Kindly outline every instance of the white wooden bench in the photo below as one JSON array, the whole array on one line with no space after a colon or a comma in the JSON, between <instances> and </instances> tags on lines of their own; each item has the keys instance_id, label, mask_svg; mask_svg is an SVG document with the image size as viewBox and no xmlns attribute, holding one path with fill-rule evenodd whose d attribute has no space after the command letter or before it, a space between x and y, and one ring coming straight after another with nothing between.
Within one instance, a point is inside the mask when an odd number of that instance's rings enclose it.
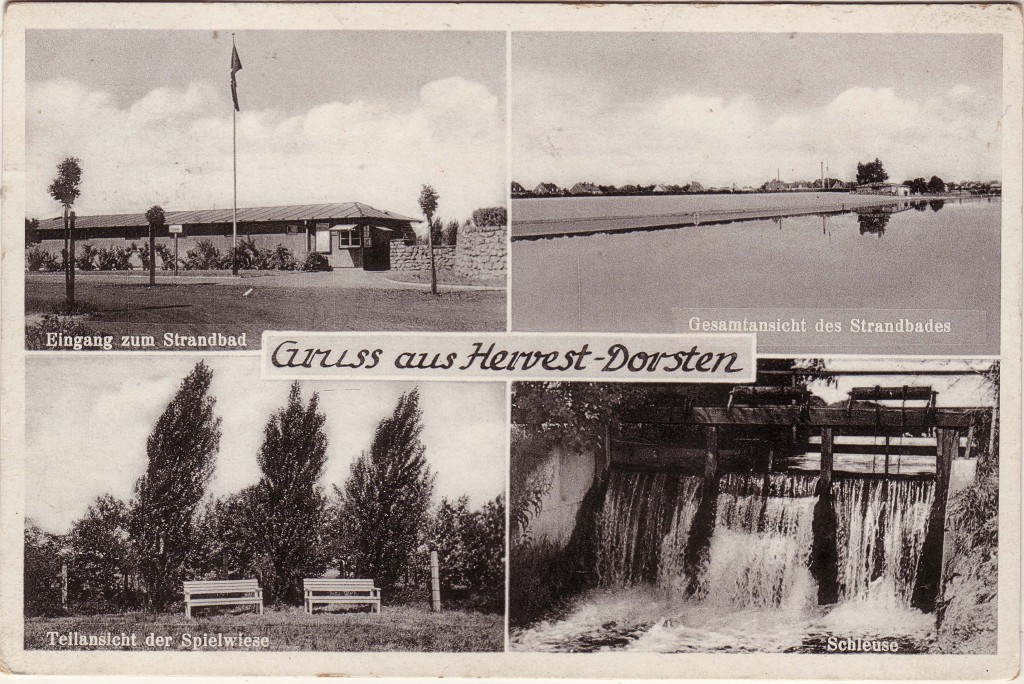
<instances>
[{"instance_id":1,"label":"white wooden bench","mask_svg":"<svg viewBox=\"0 0 1024 684\"><path fill-rule=\"evenodd\" d=\"M374 579L303 579L305 611L312 614L315 604L342 604L351 605L368 604L374 612L379 613L381 604L380 589L374 586Z\"/></svg>"},{"instance_id":2,"label":"white wooden bench","mask_svg":"<svg viewBox=\"0 0 1024 684\"><path fill-rule=\"evenodd\" d=\"M241 580L189 581L182 582L185 601L185 611L186 617L191 617L192 607L198 607L222 605L253 605L258 606L259 614L264 612L262 591L256 579L245 579Z\"/></svg>"}]
</instances>

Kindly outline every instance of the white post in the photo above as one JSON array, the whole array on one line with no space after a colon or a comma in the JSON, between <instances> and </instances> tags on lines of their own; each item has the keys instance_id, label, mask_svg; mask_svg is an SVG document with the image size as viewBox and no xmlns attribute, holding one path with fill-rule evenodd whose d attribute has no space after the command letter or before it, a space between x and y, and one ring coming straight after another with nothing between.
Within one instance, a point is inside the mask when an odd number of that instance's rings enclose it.
<instances>
[{"instance_id":1,"label":"white post","mask_svg":"<svg viewBox=\"0 0 1024 684\"><path fill-rule=\"evenodd\" d=\"M438 555L436 551L432 550L430 554L431 584L432 610L435 612L441 612L441 603L439 579L439 566Z\"/></svg>"},{"instance_id":2,"label":"white post","mask_svg":"<svg viewBox=\"0 0 1024 684\"><path fill-rule=\"evenodd\" d=\"M63 608L67 610L68 602L68 567L66 562L61 565L61 599Z\"/></svg>"}]
</instances>

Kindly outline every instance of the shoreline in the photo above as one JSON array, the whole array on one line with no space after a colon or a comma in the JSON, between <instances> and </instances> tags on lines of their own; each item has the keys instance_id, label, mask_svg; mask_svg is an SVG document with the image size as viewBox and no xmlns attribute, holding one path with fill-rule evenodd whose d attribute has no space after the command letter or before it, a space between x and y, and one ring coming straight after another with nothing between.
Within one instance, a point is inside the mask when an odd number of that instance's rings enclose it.
<instances>
[{"instance_id":1,"label":"shoreline","mask_svg":"<svg viewBox=\"0 0 1024 684\"><path fill-rule=\"evenodd\" d=\"M719 209L652 215L629 215L575 218L537 219L518 222L513 219L511 234L512 240L525 240L682 227L811 215L832 215L850 212L858 209L881 208L917 202L960 200L977 198L948 195L901 197L847 193L837 195L838 202L817 202L801 206Z\"/></svg>"}]
</instances>

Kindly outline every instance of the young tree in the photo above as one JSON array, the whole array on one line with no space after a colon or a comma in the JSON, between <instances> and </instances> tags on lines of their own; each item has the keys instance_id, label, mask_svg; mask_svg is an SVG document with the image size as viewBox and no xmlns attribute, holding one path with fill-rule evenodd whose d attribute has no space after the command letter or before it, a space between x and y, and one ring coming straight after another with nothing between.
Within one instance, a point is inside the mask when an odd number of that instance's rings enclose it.
<instances>
[{"instance_id":1,"label":"young tree","mask_svg":"<svg viewBox=\"0 0 1024 684\"><path fill-rule=\"evenodd\" d=\"M444 232L445 242L447 245L454 246L457 244L460 225L458 219L452 219L445 224Z\"/></svg>"},{"instance_id":2,"label":"young tree","mask_svg":"<svg viewBox=\"0 0 1024 684\"><path fill-rule=\"evenodd\" d=\"M37 218L30 219L26 218L25 221L25 243L26 247L39 241L38 235L39 221Z\"/></svg>"},{"instance_id":3,"label":"young tree","mask_svg":"<svg viewBox=\"0 0 1024 684\"><path fill-rule=\"evenodd\" d=\"M328 443L324 428L326 417L319 411L319 394L313 393L308 402L303 404L299 385L296 381L291 387L286 405L271 416L265 428L264 440L257 457L262 474L254 494L260 506L249 508L256 516L252 522L261 552L265 554L270 576L261 578L270 601L302 602L301 578L321 575L326 566L321 537L325 508L325 499L318 483L323 471Z\"/></svg>"},{"instance_id":4,"label":"young tree","mask_svg":"<svg viewBox=\"0 0 1024 684\"><path fill-rule=\"evenodd\" d=\"M132 600L128 579L135 569L134 554L129 533L130 511L126 503L108 494L97 498L82 518L75 522L67 538L71 553L69 567L69 592L74 598L78 612L101 613L128 610L131 606Z\"/></svg>"},{"instance_id":5,"label":"young tree","mask_svg":"<svg viewBox=\"0 0 1024 684\"><path fill-rule=\"evenodd\" d=\"M158 205L154 205L145 214L148 223L149 233L149 282L150 286L155 286L155 265L156 261L155 244L155 234L157 230L163 228L165 224L165 215L162 207Z\"/></svg>"},{"instance_id":6,"label":"young tree","mask_svg":"<svg viewBox=\"0 0 1024 684\"><path fill-rule=\"evenodd\" d=\"M147 441L147 472L136 482L131 524L132 539L139 555L140 574L146 590L148 607L159 610L164 608L179 594L190 551L198 542L193 532L196 513L214 468L214 458L219 448L221 419L214 415L215 399L209 393L213 372L200 361L183 380L176 394L158 420Z\"/></svg>"},{"instance_id":7,"label":"young tree","mask_svg":"<svg viewBox=\"0 0 1024 684\"><path fill-rule=\"evenodd\" d=\"M74 306L75 301L74 286L74 275L75 247L74 236L70 221L70 210L80 193L79 186L81 179L82 172L79 159L71 156L58 164L58 174L48 188L50 195L64 207L64 223L65 237L64 242L66 286L66 296L69 309Z\"/></svg>"},{"instance_id":8,"label":"young tree","mask_svg":"<svg viewBox=\"0 0 1024 684\"><path fill-rule=\"evenodd\" d=\"M429 185L423 185L419 199L420 206L427 220L428 230L428 246L430 259L431 273L431 292L436 295L437 293L436 271L433 247L433 217L437 209L439 197L435 190Z\"/></svg>"},{"instance_id":9,"label":"young tree","mask_svg":"<svg viewBox=\"0 0 1024 684\"><path fill-rule=\"evenodd\" d=\"M877 158L873 162L863 163L858 163L857 168L857 184L877 183L886 181L890 177L884 169L882 162Z\"/></svg>"},{"instance_id":10,"label":"young tree","mask_svg":"<svg viewBox=\"0 0 1024 684\"><path fill-rule=\"evenodd\" d=\"M394 586L405 570L417 545L418 539L425 527L435 479L425 459L425 447L419 439L423 429L417 389L400 397L392 416L380 421L369 451L362 454L354 464L343 489L334 488L340 499L337 519L338 533L342 541L342 553L358 576L376 579L384 589Z\"/></svg>"},{"instance_id":11,"label":"young tree","mask_svg":"<svg viewBox=\"0 0 1024 684\"><path fill-rule=\"evenodd\" d=\"M25 520L23 581L24 585L24 617L51 616L58 615L63 612L62 600L61 577L62 553L65 549L64 537L44 531L30 519Z\"/></svg>"}]
</instances>

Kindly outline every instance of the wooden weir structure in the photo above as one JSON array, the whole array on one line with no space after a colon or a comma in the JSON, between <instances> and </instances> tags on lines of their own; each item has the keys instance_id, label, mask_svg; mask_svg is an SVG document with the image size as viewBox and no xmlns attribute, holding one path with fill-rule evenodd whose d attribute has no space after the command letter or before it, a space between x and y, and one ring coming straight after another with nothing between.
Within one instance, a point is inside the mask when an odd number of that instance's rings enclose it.
<instances>
[{"instance_id":1,"label":"wooden weir structure","mask_svg":"<svg viewBox=\"0 0 1024 684\"><path fill-rule=\"evenodd\" d=\"M726 472L768 472L809 473L805 460L802 469L773 453L775 447L791 451L806 446L820 453L810 566L818 585L818 604L831 604L839 599L838 570L837 517L832 484L837 477L934 480L934 495L911 604L925 612L933 612L941 589L945 518L952 460L961 455L969 458L976 420L990 408L937 408L932 388L854 388L847 406L811 407L806 390L786 387L736 387L726 406L693 406L684 399L675 405L637 407L619 416L619 436L613 437L610 425L605 434L605 467L673 468L682 465L705 480L684 559L693 588L706 568L714 522L720 475ZM670 455L638 460L615 457L613 443L628 445L631 441L621 433L640 426L657 429L684 428L697 438L693 449L668 448ZM885 463L882 472L857 472L835 467L837 451L844 456L884 451ZM929 452L934 462L934 472L895 472L891 462L908 454L918 457ZM873 435L885 441L855 444L843 436ZM777 435L768 441L746 436L751 431ZM907 433L926 434L924 438L906 438ZM887 401L901 401L901 406L882 405ZM907 406L907 401L923 401L923 405ZM723 437L728 439L729 450L722 449Z\"/></svg>"}]
</instances>

